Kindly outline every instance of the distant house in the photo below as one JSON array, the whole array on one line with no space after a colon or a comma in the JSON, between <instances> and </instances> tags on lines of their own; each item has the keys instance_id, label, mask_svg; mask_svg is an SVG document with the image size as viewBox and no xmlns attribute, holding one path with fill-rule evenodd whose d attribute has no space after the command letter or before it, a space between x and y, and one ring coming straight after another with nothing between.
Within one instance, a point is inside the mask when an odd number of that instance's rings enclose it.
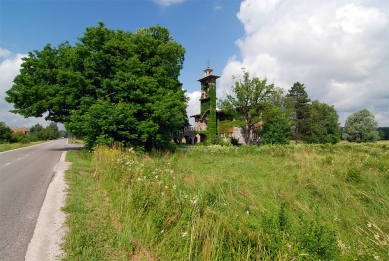
<instances>
[{"instance_id":1,"label":"distant house","mask_svg":"<svg viewBox=\"0 0 389 261\"><path fill-rule=\"evenodd\" d=\"M10 128L13 134L14 133L23 133L24 135L28 135L30 131L30 129L25 127L10 127Z\"/></svg>"},{"instance_id":2,"label":"distant house","mask_svg":"<svg viewBox=\"0 0 389 261\"><path fill-rule=\"evenodd\" d=\"M233 120L231 116L216 108L216 81L220 76L212 74L213 70L208 66L204 71L205 75L197 80L201 83L200 114L191 115L190 118L194 118L195 122L193 127L189 127L184 129L172 137L177 143L181 143L184 137L187 143L192 144L205 141L206 137L206 133L209 123L212 118L210 114L212 107L216 112L215 125L218 131L218 133L223 139L228 140L232 138L237 139L239 144L245 144L245 139L246 135L243 128L233 126ZM260 139L257 134L257 129L261 126L260 122L254 124L253 128L251 131L251 135L249 143L251 145L260 143Z\"/></svg>"}]
</instances>

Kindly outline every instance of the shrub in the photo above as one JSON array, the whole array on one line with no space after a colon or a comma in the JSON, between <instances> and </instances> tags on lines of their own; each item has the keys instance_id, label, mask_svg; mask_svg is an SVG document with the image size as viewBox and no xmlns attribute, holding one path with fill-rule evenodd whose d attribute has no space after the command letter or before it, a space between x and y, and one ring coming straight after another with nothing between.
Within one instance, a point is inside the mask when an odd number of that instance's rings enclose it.
<instances>
[{"instance_id":1,"label":"shrub","mask_svg":"<svg viewBox=\"0 0 389 261\"><path fill-rule=\"evenodd\" d=\"M230 141L233 146L239 146L240 144L239 145L239 140L235 138L231 138Z\"/></svg>"}]
</instances>

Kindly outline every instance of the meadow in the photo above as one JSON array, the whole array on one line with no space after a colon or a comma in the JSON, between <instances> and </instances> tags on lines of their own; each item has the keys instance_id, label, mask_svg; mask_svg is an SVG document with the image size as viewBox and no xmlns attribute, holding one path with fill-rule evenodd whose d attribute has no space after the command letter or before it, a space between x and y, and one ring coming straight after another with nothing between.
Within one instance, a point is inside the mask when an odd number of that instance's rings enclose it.
<instances>
[{"instance_id":1,"label":"meadow","mask_svg":"<svg viewBox=\"0 0 389 261\"><path fill-rule=\"evenodd\" d=\"M64 260L277 260L389 260L389 143L348 144L333 145L300 145L247 147L215 146L195 146L184 152L167 153L155 152L148 154L123 149L97 148L95 152L79 151L68 151L67 160L73 162L72 169L65 174L70 187L66 206L62 209L68 214L67 225L69 229L63 247L66 253Z\"/></svg>"}]
</instances>

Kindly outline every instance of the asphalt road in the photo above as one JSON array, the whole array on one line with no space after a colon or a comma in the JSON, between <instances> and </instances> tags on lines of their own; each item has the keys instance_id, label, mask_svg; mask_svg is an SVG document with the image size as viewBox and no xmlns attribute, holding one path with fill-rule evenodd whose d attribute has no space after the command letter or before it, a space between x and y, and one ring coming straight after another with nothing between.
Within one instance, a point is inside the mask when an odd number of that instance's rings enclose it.
<instances>
[{"instance_id":1,"label":"asphalt road","mask_svg":"<svg viewBox=\"0 0 389 261\"><path fill-rule=\"evenodd\" d=\"M0 261L17 261L24 260L28 245L32 237L39 213L49 185L54 173L54 169L59 160L63 151L80 148L80 145L66 145L66 139L47 142L37 145L11 151L0 153Z\"/></svg>"}]
</instances>

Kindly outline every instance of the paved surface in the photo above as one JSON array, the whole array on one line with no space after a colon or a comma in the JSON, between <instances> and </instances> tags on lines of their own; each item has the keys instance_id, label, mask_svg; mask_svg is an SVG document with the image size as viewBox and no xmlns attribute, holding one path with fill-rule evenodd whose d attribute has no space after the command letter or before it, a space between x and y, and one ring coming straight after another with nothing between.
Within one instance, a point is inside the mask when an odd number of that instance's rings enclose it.
<instances>
[{"instance_id":1,"label":"paved surface","mask_svg":"<svg viewBox=\"0 0 389 261\"><path fill-rule=\"evenodd\" d=\"M55 168L60 159L62 152L67 150L79 148L80 146L66 144L66 139L62 139L41 144L21 149L0 153L0 261L24 260L27 250L28 245L32 237L47 189L53 177Z\"/></svg>"},{"instance_id":2,"label":"paved surface","mask_svg":"<svg viewBox=\"0 0 389 261\"><path fill-rule=\"evenodd\" d=\"M60 246L66 233L64 223L66 219L66 215L60 210L65 204L67 184L65 182L64 175L64 171L70 167L71 163L69 162L65 162L66 152L63 152L59 161L55 168L55 174L48 188L35 228L33 236L28 246L28 249L25 257L25 261L51 261L60 260L64 254L61 250Z\"/></svg>"}]
</instances>

